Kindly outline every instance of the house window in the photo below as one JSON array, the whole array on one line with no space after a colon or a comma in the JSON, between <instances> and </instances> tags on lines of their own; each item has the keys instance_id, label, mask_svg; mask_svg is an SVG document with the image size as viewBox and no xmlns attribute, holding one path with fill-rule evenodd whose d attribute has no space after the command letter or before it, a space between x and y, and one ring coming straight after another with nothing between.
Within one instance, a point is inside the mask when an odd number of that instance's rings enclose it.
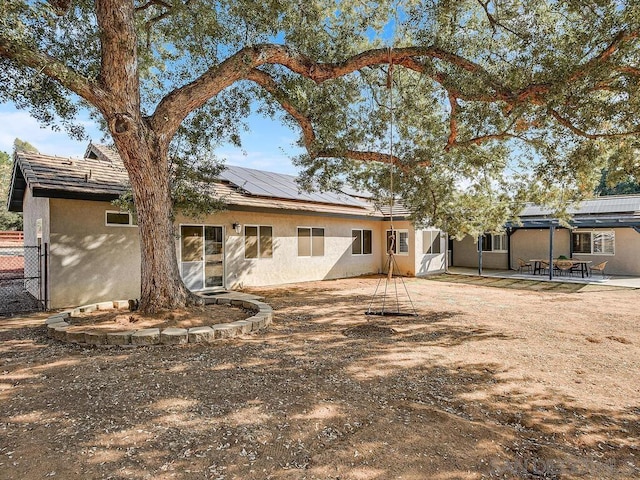
<instances>
[{"instance_id":1,"label":"house window","mask_svg":"<svg viewBox=\"0 0 640 480\"><path fill-rule=\"evenodd\" d=\"M490 252L507 253L507 234L485 234L482 238L482 250L486 252Z\"/></svg>"},{"instance_id":2,"label":"house window","mask_svg":"<svg viewBox=\"0 0 640 480\"><path fill-rule=\"evenodd\" d=\"M592 231L590 232L578 231L572 233L572 246L573 253L580 254L613 255L615 254L615 231Z\"/></svg>"},{"instance_id":3,"label":"house window","mask_svg":"<svg viewBox=\"0 0 640 480\"><path fill-rule=\"evenodd\" d=\"M271 226L244 226L245 247L245 259L264 258L272 258L273 254L273 244L272 235L273 231Z\"/></svg>"},{"instance_id":4,"label":"house window","mask_svg":"<svg viewBox=\"0 0 640 480\"><path fill-rule=\"evenodd\" d=\"M352 255L368 255L372 253L372 230L352 230Z\"/></svg>"},{"instance_id":5,"label":"house window","mask_svg":"<svg viewBox=\"0 0 640 480\"><path fill-rule=\"evenodd\" d=\"M423 231L423 254L438 254L442 253L441 248L441 232L436 230L432 230L428 231Z\"/></svg>"},{"instance_id":6,"label":"house window","mask_svg":"<svg viewBox=\"0 0 640 480\"><path fill-rule=\"evenodd\" d=\"M134 216L129 212L106 211L105 216L105 222L106 226L137 226Z\"/></svg>"},{"instance_id":7,"label":"house window","mask_svg":"<svg viewBox=\"0 0 640 480\"><path fill-rule=\"evenodd\" d=\"M392 241L392 232L396 234L396 240L394 246L393 253L399 255L408 255L409 249L409 243L408 230L394 230L396 231L387 230L387 253L391 249Z\"/></svg>"},{"instance_id":8,"label":"house window","mask_svg":"<svg viewBox=\"0 0 640 480\"><path fill-rule=\"evenodd\" d=\"M324 256L324 228L298 227L298 256L304 257L313 256Z\"/></svg>"}]
</instances>

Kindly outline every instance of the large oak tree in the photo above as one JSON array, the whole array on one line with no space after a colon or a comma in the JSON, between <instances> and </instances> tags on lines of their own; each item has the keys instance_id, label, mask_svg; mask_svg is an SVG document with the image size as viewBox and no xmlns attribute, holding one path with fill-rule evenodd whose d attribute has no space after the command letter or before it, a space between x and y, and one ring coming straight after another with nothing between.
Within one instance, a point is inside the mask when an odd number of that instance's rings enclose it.
<instances>
[{"instance_id":1,"label":"large oak tree","mask_svg":"<svg viewBox=\"0 0 640 480\"><path fill-rule=\"evenodd\" d=\"M566 201L592 189L604 165L615 182L615 174L638 176L637 137L639 130L639 8L636 1L576 0L408 0L395 2L315 0L52 0L48 2L0 0L0 100L11 100L43 122L66 126L71 134L82 135L73 120L79 107L89 107L102 120L128 171L139 222L142 257L141 306L148 311L185 305L191 298L179 277L172 223L171 185L175 158L196 157L202 149L224 141L237 142L244 120L253 106L301 131L300 143L308 152L297 160L305 169L305 178L329 189L343 178L382 194L388 190L388 170L380 167L394 165L396 193L412 211L416 222L428 221L456 233L478 233L503 221L523 192Z\"/></svg>"}]
</instances>

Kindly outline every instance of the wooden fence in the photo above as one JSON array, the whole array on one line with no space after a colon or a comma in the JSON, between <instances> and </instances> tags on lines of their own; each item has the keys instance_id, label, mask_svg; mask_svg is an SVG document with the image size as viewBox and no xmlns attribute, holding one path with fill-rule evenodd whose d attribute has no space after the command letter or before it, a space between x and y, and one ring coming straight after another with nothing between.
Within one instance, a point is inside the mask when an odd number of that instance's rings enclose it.
<instances>
[{"instance_id":1,"label":"wooden fence","mask_svg":"<svg viewBox=\"0 0 640 480\"><path fill-rule=\"evenodd\" d=\"M24 240L24 233L21 231L0 231L0 245L6 245L10 246L19 245L23 244Z\"/></svg>"}]
</instances>

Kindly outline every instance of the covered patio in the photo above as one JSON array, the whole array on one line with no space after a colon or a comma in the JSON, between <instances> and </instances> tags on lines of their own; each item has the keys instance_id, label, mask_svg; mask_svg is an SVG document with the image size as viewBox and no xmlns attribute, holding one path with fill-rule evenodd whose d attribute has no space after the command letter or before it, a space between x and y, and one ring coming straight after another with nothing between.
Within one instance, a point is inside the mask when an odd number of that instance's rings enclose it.
<instances>
[{"instance_id":1,"label":"covered patio","mask_svg":"<svg viewBox=\"0 0 640 480\"><path fill-rule=\"evenodd\" d=\"M483 268L480 274L477 268L459 267L449 267L448 273L457 275L477 276L510 279L518 279L543 282L568 283L591 285L597 285L617 287L635 288L640 289L640 276L631 276L613 275L605 274L604 276L596 275L583 278L579 276L553 276L551 279L548 274L521 273L516 270L492 269Z\"/></svg>"}]
</instances>

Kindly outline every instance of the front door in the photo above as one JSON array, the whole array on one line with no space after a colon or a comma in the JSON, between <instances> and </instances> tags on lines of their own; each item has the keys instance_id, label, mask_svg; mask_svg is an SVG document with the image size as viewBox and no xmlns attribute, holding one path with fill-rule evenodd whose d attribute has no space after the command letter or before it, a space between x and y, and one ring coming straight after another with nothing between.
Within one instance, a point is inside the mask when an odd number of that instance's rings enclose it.
<instances>
[{"instance_id":1,"label":"front door","mask_svg":"<svg viewBox=\"0 0 640 480\"><path fill-rule=\"evenodd\" d=\"M223 227L219 226L191 225L181 225L180 269L182 278L187 288L194 291L224 286L224 242Z\"/></svg>"}]
</instances>

